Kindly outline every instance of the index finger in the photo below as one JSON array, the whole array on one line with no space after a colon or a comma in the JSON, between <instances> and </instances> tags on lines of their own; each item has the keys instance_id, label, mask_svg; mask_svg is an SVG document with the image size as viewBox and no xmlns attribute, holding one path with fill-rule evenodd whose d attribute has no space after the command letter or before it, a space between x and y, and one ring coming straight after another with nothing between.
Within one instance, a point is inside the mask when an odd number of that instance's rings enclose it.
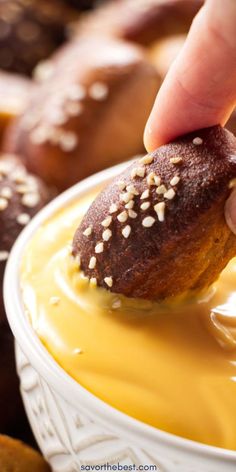
<instances>
[{"instance_id":1,"label":"index finger","mask_svg":"<svg viewBox=\"0 0 236 472\"><path fill-rule=\"evenodd\" d=\"M144 138L145 145L148 151L152 151L161 144L168 142L180 135L197 129L220 124L224 125L236 104L236 36L235 32L236 18L236 0L208 0L194 20L185 44L181 52L169 72L159 92L151 114L147 123Z\"/></svg>"}]
</instances>

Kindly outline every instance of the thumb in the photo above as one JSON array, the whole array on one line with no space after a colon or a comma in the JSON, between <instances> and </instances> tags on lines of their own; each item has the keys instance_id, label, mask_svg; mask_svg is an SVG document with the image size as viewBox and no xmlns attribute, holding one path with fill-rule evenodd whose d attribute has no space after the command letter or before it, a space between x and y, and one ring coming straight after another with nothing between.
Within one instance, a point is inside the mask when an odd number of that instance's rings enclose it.
<instances>
[{"instance_id":1,"label":"thumb","mask_svg":"<svg viewBox=\"0 0 236 472\"><path fill-rule=\"evenodd\" d=\"M225 210L225 215L226 221L228 225L232 232L236 235L236 189L234 189L231 194L229 198L226 203Z\"/></svg>"}]
</instances>

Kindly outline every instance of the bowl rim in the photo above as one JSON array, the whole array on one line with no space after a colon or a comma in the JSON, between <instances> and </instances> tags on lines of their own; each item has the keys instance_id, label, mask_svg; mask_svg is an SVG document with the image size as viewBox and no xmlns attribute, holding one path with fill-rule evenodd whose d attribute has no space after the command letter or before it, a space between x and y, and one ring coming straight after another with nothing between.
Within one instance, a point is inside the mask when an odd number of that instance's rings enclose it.
<instances>
[{"instance_id":1,"label":"bowl rim","mask_svg":"<svg viewBox=\"0 0 236 472\"><path fill-rule=\"evenodd\" d=\"M101 424L114 424L117 431L126 431L126 436L139 442L155 446L160 445L168 451L172 448L177 452L183 451L188 454L193 454L210 459L236 462L236 451L221 448L207 445L166 432L144 423L118 410L99 398L77 382L57 363L35 333L26 315L21 296L19 271L23 253L26 245L32 236L43 223L62 207L68 205L77 199L84 196L99 185L108 183L110 179L117 175L127 167L128 163L126 162L109 168L93 175L78 183L55 198L35 216L18 237L10 253L6 267L3 286L4 303L9 324L18 344L29 359L35 369L63 398L76 407L79 399L90 417L93 412L99 419Z\"/></svg>"}]
</instances>

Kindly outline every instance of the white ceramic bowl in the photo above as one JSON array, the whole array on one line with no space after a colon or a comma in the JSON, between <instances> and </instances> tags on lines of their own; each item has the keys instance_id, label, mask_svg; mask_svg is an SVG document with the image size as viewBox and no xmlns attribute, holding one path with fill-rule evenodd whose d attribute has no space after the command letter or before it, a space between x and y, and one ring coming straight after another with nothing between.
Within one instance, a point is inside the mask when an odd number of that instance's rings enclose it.
<instances>
[{"instance_id":1,"label":"white ceramic bowl","mask_svg":"<svg viewBox=\"0 0 236 472\"><path fill-rule=\"evenodd\" d=\"M37 215L19 237L10 255L6 271L4 287L5 302L8 319L16 339L16 355L17 367L21 382L21 391L27 414L38 444L45 457L51 465L54 472L73 472L83 470L106 470L97 466L108 463L112 465L136 465L137 469L133 468L128 470L156 470L160 472L236 472L236 452L225 450L204 445L166 433L134 419L113 408L96 397L73 380L52 358L35 334L25 314L21 296L19 270L22 254L27 243L38 228L47 218L70 201L77 200L99 183L105 183L124 168L128 164L122 164L95 175L76 185L57 198Z\"/></svg>"}]
</instances>

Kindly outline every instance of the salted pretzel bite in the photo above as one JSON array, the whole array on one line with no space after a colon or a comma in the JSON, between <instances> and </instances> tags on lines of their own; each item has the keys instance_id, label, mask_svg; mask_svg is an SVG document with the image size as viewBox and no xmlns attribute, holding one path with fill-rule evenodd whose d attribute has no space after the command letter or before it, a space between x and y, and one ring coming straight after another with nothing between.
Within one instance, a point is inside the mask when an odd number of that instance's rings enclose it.
<instances>
[{"instance_id":1,"label":"salted pretzel bite","mask_svg":"<svg viewBox=\"0 0 236 472\"><path fill-rule=\"evenodd\" d=\"M15 72L26 75L31 75L32 71L39 61L47 58L66 38L66 26L73 20L78 19L78 12L61 0L0 0L0 68L7 71Z\"/></svg>"},{"instance_id":2,"label":"salted pretzel bite","mask_svg":"<svg viewBox=\"0 0 236 472\"><path fill-rule=\"evenodd\" d=\"M148 63L142 48L117 40L94 38L84 38L70 43L59 51L46 66L47 71L51 68L51 76L44 80L45 70L38 71L38 75L42 82L35 91L24 114L9 127L5 136L4 149L8 152L20 154L27 168L40 177L47 183L63 190L85 177L99 170L143 151L143 130L160 83L158 75L154 67Z\"/></svg>"},{"instance_id":3,"label":"salted pretzel bite","mask_svg":"<svg viewBox=\"0 0 236 472\"><path fill-rule=\"evenodd\" d=\"M236 237L230 230L225 222L224 211L225 202L230 192L230 183L236 176L236 140L232 134L219 126L200 130L182 137L171 143L160 147L153 153L142 158L135 162L111 182L108 186L94 201L76 232L73 243L73 254L80 262L80 266L87 277L96 279L98 285L114 292L123 294L129 297L163 300L190 291L201 291L210 286L217 278L230 259L236 255Z\"/></svg>"}]
</instances>

